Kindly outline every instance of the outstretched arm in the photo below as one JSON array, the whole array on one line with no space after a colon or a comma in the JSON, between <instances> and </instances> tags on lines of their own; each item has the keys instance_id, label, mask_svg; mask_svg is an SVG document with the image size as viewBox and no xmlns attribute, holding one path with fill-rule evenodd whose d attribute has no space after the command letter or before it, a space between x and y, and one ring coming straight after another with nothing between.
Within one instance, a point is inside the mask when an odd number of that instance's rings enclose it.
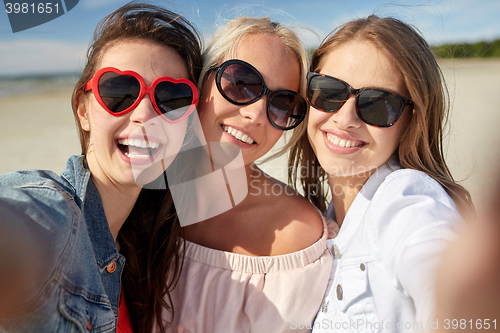
<instances>
[{"instance_id":1,"label":"outstretched arm","mask_svg":"<svg viewBox=\"0 0 500 333\"><path fill-rule=\"evenodd\" d=\"M467 331L500 330L500 279L500 182L497 182L485 212L482 212L465 227L461 231L459 238L448 248L438 272L437 283L437 300L439 324L439 332L447 332L451 329L461 329L465 327Z\"/></svg>"}]
</instances>

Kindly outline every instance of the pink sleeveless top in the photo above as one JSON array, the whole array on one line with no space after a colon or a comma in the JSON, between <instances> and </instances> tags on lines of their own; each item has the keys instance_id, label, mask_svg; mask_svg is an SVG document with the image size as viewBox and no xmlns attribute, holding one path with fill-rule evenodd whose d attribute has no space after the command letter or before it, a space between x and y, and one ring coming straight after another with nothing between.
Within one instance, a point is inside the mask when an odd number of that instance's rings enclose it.
<instances>
[{"instance_id":1,"label":"pink sleeveless top","mask_svg":"<svg viewBox=\"0 0 500 333\"><path fill-rule=\"evenodd\" d=\"M297 332L299 325L312 324L320 307L327 287L333 260L332 252L327 248L327 239L335 236L338 229L335 222L328 235L327 225L322 215L324 228L323 235L317 242L302 250L284 255L272 256L250 256L212 249L186 241L185 261L179 282L171 294L175 315L170 326L171 314L164 311L164 326L168 332L194 333L199 332L208 333L233 332Z\"/></svg>"}]
</instances>

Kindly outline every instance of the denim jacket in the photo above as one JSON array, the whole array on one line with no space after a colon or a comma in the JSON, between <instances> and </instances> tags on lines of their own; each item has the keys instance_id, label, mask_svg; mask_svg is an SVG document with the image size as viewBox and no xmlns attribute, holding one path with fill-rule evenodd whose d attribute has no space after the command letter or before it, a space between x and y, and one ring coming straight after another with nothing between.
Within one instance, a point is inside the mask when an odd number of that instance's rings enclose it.
<instances>
[{"instance_id":1,"label":"denim jacket","mask_svg":"<svg viewBox=\"0 0 500 333\"><path fill-rule=\"evenodd\" d=\"M30 265L36 277L36 283L22 294L27 298L21 300L21 305L11 312L0 313L0 324L6 332L112 332L116 331L121 283L121 276L126 259L118 253L106 219L99 194L91 178L90 172L83 156L73 156L68 160L66 168L60 176L50 171L33 170L13 172L0 176L0 228L20 237L17 243L22 242L23 246L33 259Z\"/></svg>"}]
</instances>

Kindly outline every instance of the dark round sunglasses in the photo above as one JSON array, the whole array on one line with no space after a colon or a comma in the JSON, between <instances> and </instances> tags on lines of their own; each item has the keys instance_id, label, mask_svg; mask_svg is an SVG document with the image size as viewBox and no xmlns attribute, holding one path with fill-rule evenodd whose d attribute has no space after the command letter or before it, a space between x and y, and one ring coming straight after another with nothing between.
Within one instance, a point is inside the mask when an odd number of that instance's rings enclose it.
<instances>
[{"instance_id":1,"label":"dark round sunglasses","mask_svg":"<svg viewBox=\"0 0 500 333\"><path fill-rule=\"evenodd\" d=\"M276 128L282 130L289 130L294 128L300 124L305 117L307 110L307 102L297 93L290 90L285 90L271 91L266 85L262 76L257 69L248 63L241 60L234 59L223 62L220 66L210 67L209 70L216 71L216 77L215 81L219 92L227 101L236 105L247 105L255 102L260 99L263 95L269 95L269 99L267 105L267 116L272 125Z\"/></svg>"},{"instance_id":2,"label":"dark round sunglasses","mask_svg":"<svg viewBox=\"0 0 500 333\"><path fill-rule=\"evenodd\" d=\"M92 90L93 94L100 105L109 113L115 116L119 116L129 112L135 108L147 93L150 97L151 102L156 112L169 122L173 123L180 121L188 116L195 110L199 98L196 86L190 81L184 78L174 79L166 76L157 78L150 86L146 86L144 79L137 73L133 71L122 71L116 68L110 67L105 67L96 72L92 79L87 82L84 91Z\"/></svg>"},{"instance_id":3,"label":"dark round sunglasses","mask_svg":"<svg viewBox=\"0 0 500 333\"><path fill-rule=\"evenodd\" d=\"M336 112L343 106L351 94L355 96L356 100L356 108L358 117L367 124L378 127L390 127L398 120L406 106L414 104L409 98L388 91L366 87L358 89L354 89L346 82L330 76L310 71L307 75L307 99L309 104L313 107L324 112Z\"/></svg>"}]
</instances>

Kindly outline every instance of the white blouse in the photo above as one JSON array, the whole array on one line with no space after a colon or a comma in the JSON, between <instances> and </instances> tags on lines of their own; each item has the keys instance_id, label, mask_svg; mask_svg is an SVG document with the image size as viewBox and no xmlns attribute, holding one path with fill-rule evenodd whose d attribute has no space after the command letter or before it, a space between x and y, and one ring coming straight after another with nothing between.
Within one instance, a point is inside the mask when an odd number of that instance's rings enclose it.
<instances>
[{"instance_id":1,"label":"white blouse","mask_svg":"<svg viewBox=\"0 0 500 333\"><path fill-rule=\"evenodd\" d=\"M338 235L335 239L328 241L335 256L330 279L322 306L313 324L313 332L412 332L426 329L432 322L433 312L435 308L434 291L435 271L439 262L441 252L455 235L457 228L463 223L452 200L439 183L424 173L409 169L401 169L397 163L393 161L377 170L367 181L353 202L347 213ZM330 204L328 216L333 217L333 208Z\"/></svg>"}]
</instances>

